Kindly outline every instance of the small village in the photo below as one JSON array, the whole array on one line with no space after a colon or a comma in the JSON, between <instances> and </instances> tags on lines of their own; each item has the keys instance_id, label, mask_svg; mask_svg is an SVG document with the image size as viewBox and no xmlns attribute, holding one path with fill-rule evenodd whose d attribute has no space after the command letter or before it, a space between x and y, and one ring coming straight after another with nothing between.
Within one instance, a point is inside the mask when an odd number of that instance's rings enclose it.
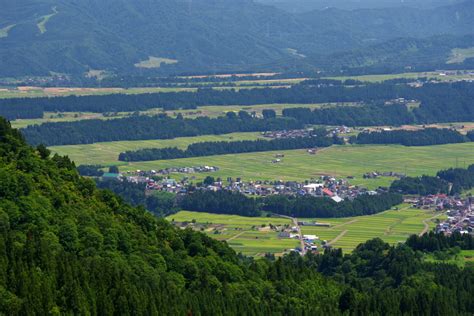
<instances>
[{"instance_id":1,"label":"small village","mask_svg":"<svg viewBox=\"0 0 474 316\"><path fill-rule=\"evenodd\" d=\"M170 173L181 172L190 174L195 173L219 171L219 167L209 166L196 167L172 168L159 170L127 172L120 174L104 174L101 180L107 180L126 181L134 183L146 183L146 191L157 190L164 191L173 193L186 194L190 186L195 185L200 190L217 191L224 190L238 192L246 195L257 196L281 195L296 196L309 195L319 197L327 197L338 203L346 199L352 200L358 196L367 194L374 195L387 192L387 188L379 188L375 190L369 190L366 188L350 184L347 179L337 179L331 176L322 176L316 179L307 180L303 182L278 180L274 181L267 180L245 181L240 178L233 178L229 177L225 180L208 176L203 182L196 182L194 176L189 177L185 176L181 180L177 180L167 177Z\"/></svg>"},{"instance_id":2,"label":"small village","mask_svg":"<svg viewBox=\"0 0 474 316\"><path fill-rule=\"evenodd\" d=\"M441 212L446 212L447 218L445 221L439 222L436 226L435 231L438 233L442 233L448 235L458 232L462 234L474 234L474 212L473 208L474 198L470 197L462 198L458 196L449 196L445 194L438 194L434 195L430 195L418 197L405 197L405 203L411 203L413 207L421 209L433 209Z\"/></svg>"},{"instance_id":3,"label":"small village","mask_svg":"<svg viewBox=\"0 0 474 316\"><path fill-rule=\"evenodd\" d=\"M261 133L263 137L273 139L297 138L302 137L309 137L314 136L314 128L309 128L307 129L284 130L276 131L266 131ZM352 129L348 127L344 126L339 126L328 129L328 135L336 135L352 133Z\"/></svg>"}]
</instances>

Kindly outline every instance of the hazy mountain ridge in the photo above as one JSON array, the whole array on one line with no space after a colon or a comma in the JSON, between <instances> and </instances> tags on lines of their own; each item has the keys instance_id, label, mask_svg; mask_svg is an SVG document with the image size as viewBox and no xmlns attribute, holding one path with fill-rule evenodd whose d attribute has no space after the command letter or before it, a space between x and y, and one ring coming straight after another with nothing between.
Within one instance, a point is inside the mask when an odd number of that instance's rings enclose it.
<instances>
[{"instance_id":1,"label":"hazy mountain ridge","mask_svg":"<svg viewBox=\"0 0 474 316\"><path fill-rule=\"evenodd\" d=\"M45 75L51 71L63 73L81 74L91 69L105 69L120 73L138 72L134 64L151 57L178 59L175 65L161 65L159 71L163 73L176 72L206 72L232 70L247 70L254 65L271 64L280 61L301 59L287 49L293 49L306 56L331 54L336 52L362 48L396 38L405 37L421 38L443 34L464 35L474 29L474 2L470 1L455 5L428 10L400 8L380 9L367 9L350 11L335 9L322 10L299 14L291 14L275 8L250 1L208 0L194 1L154 0L83 0L79 1L51 0L24 0L19 2L9 1L0 15L1 20L0 29L11 26L6 36L0 39L0 76ZM43 18L54 13L53 8L59 12L43 22L44 30L38 25Z\"/></svg>"}]
</instances>

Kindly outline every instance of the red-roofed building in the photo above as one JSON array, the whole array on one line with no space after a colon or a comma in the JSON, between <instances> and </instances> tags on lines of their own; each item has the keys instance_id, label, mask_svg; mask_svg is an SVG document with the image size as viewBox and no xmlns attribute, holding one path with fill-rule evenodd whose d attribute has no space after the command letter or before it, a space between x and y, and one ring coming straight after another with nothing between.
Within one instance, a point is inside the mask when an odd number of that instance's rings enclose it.
<instances>
[{"instance_id":1,"label":"red-roofed building","mask_svg":"<svg viewBox=\"0 0 474 316\"><path fill-rule=\"evenodd\" d=\"M334 193L330 190L327 188L325 188L321 191L323 191L323 194L328 195L326 196L333 197L334 195Z\"/></svg>"}]
</instances>

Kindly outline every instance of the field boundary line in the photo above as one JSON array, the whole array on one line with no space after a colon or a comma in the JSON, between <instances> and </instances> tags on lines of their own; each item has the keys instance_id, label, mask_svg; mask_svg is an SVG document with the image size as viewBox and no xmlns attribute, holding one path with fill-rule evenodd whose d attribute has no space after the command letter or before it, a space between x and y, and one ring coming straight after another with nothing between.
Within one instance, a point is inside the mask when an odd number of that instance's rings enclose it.
<instances>
[{"instance_id":1,"label":"field boundary line","mask_svg":"<svg viewBox=\"0 0 474 316\"><path fill-rule=\"evenodd\" d=\"M226 240L227 242L237 238L244 234L246 232L244 231L242 232L241 232L231 237Z\"/></svg>"},{"instance_id":2,"label":"field boundary line","mask_svg":"<svg viewBox=\"0 0 474 316\"><path fill-rule=\"evenodd\" d=\"M337 242L340 239L349 231L347 230L342 231L338 236L337 236L332 240L327 243L328 245L332 245L332 244Z\"/></svg>"},{"instance_id":3,"label":"field boundary line","mask_svg":"<svg viewBox=\"0 0 474 316\"><path fill-rule=\"evenodd\" d=\"M352 223L358 222L358 219L355 219L351 220L347 222L336 225L330 228L330 230L334 230L333 229L341 227L345 225L354 224Z\"/></svg>"}]
</instances>

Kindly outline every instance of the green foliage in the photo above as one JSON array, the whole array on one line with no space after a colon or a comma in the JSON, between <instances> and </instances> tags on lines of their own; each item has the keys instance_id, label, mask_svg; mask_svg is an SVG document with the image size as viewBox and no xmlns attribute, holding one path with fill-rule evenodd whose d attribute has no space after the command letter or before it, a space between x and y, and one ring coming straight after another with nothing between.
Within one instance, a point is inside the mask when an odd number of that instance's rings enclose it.
<instances>
[{"instance_id":1,"label":"green foliage","mask_svg":"<svg viewBox=\"0 0 474 316\"><path fill-rule=\"evenodd\" d=\"M119 168L116 166L110 166L109 169L109 173L111 173L118 174L119 172Z\"/></svg>"},{"instance_id":2,"label":"green foliage","mask_svg":"<svg viewBox=\"0 0 474 316\"><path fill-rule=\"evenodd\" d=\"M378 132L362 133L358 134L355 143L364 144L401 144L407 146L425 146L452 143L461 143L466 141L466 138L457 131L448 129L428 128L420 130L412 131L402 130L384 131Z\"/></svg>"},{"instance_id":3,"label":"green foliage","mask_svg":"<svg viewBox=\"0 0 474 316\"><path fill-rule=\"evenodd\" d=\"M42 158L38 152L26 145L16 131L10 129L6 121L0 119L0 169L9 180L7 185L1 188L0 211L0 314L11 315L85 314L110 315L225 315L294 315L385 314L416 314L422 313L443 315L472 314L474 310L471 299L474 281L474 271L447 265L423 264L417 252L405 245L391 247L378 239L359 246L351 256L343 256L341 250L328 250L322 255L308 254L305 258L295 253L276 259L254 260L237 255L226 244L189 229L176 229L163 219L158 219L142 208L131 207L110 191L95 189L90 179L81 178L67 157Z\"/></svg>"},{"instance_id":4,"label":"green foliage","mask_svg":"<svg viewBox=\"0 0 474 316\"><path fill-rule=\"evenodd\" d=\"M460 194L464 190L469 190L474 187L474 164L465 169L461 168L451 168L444 170L437 171L436 177L424 175L420 177L406 177L395 181L391 184L390 191L406 194L414 194L425 195L442 193L454 195L455 194Z\"/></svg>"}]
</instances>

